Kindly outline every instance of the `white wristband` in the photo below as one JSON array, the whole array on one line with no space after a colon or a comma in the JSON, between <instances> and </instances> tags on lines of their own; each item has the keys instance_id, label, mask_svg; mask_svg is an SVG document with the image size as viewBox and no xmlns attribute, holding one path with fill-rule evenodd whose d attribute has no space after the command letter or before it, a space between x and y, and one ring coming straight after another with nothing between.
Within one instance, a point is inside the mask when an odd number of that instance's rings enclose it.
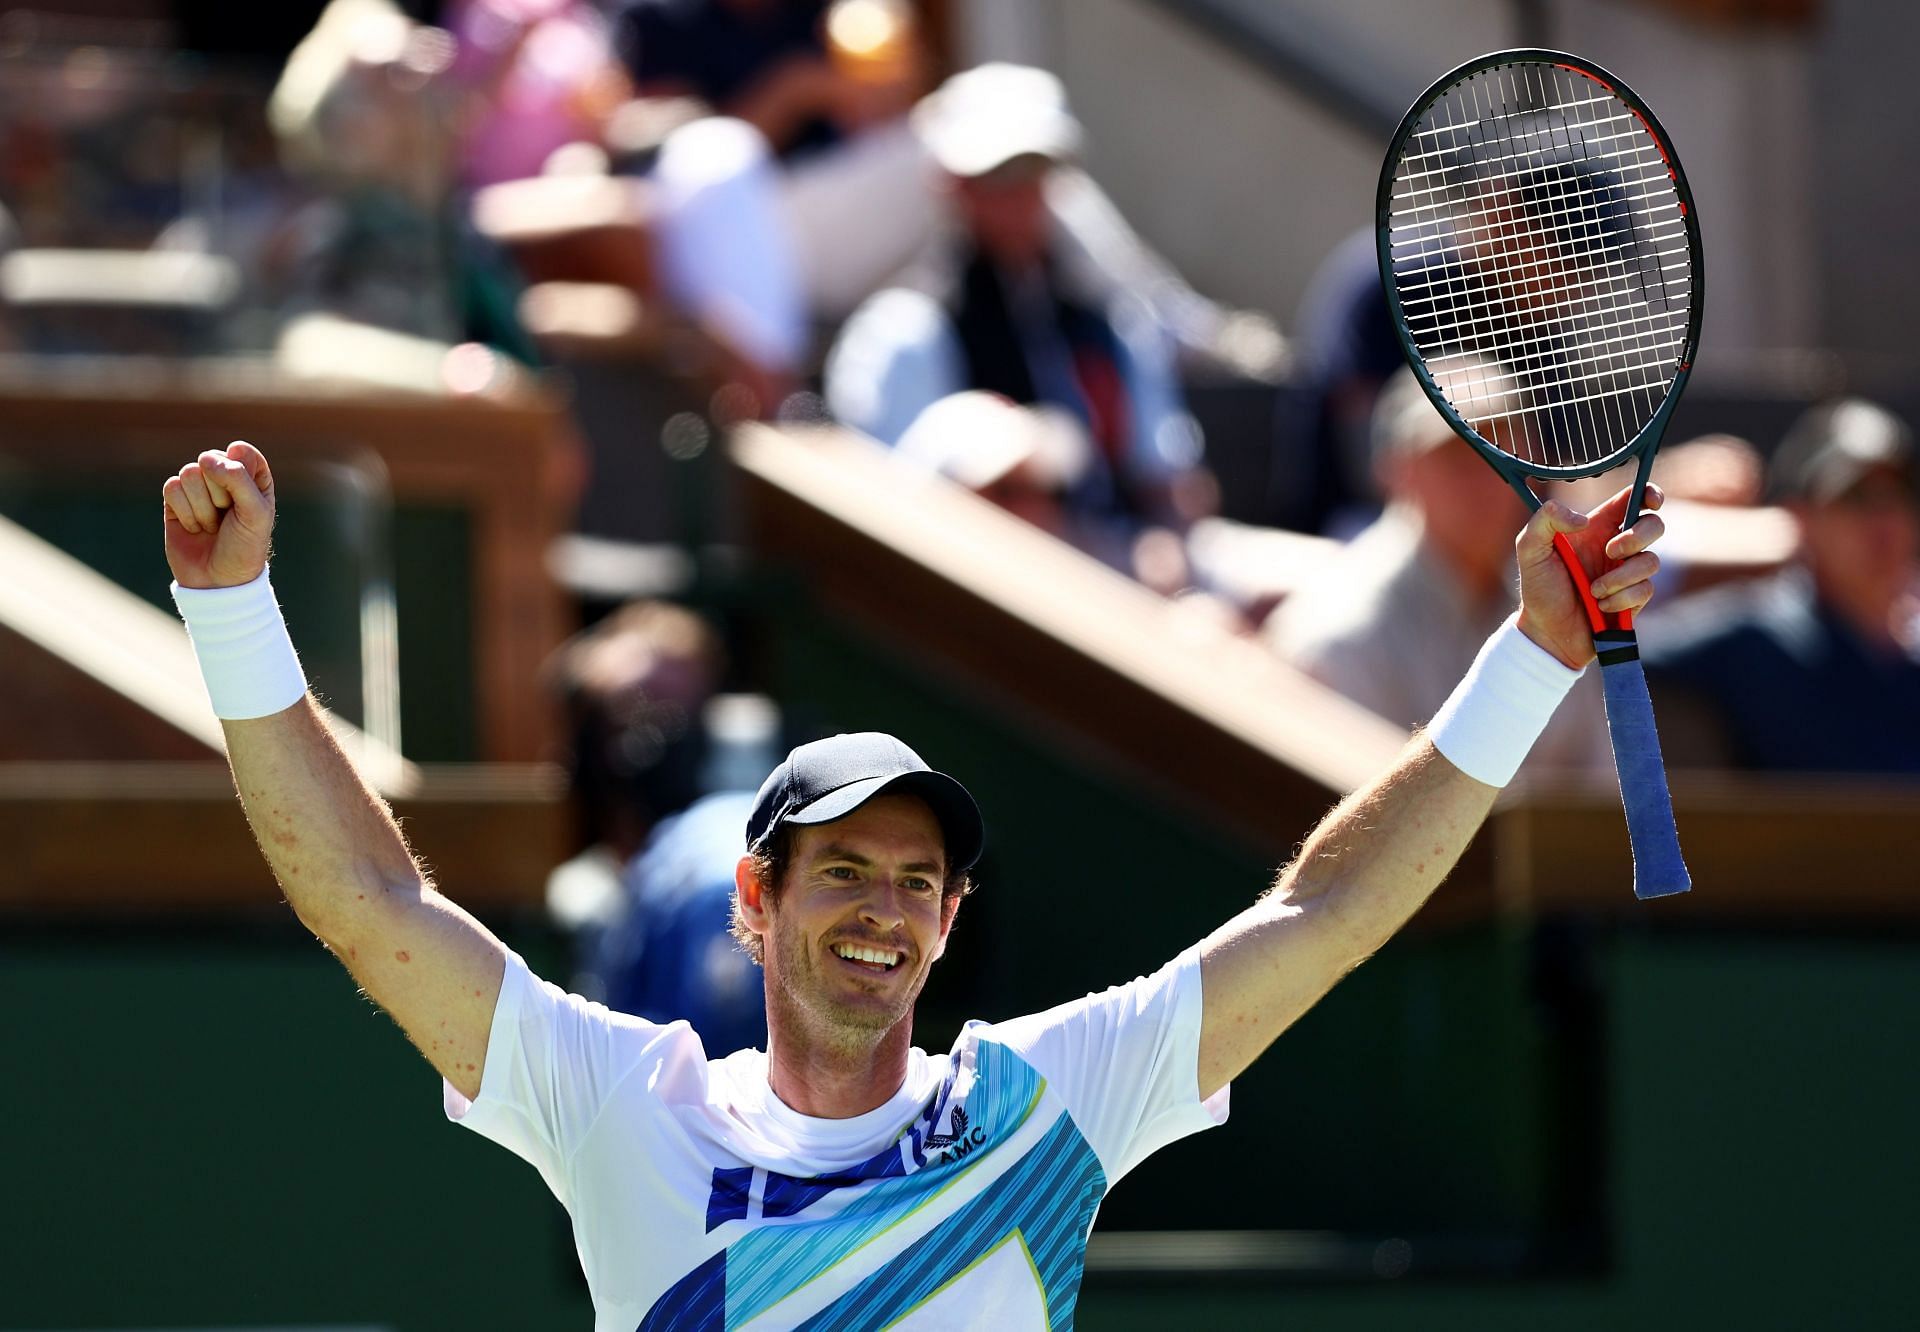
<instances>
[{"instance_id":1,"label":"white wristband","mask_svg":"<svg viewBox=\"0 0 1920 1332\"><path fill-rule=\"evenodd\" d=\"M1437 750L1465 774L1491 786L1504 787L1512 778L1565 695L1584 672L1570 668L1525 636L1512 617L1488 639L1467 673L1425 731Z\"/></svg>"},{"instance_id":2,"label":"white wristband","mask_svg":"<svg viewBox=\"0 0 1920 1332\"><path fill-rule=\"evenodd\" d=\"M212 589L182 588L177 582L171 585L172 596L186 624L216 716L231 721L273 715L295 704L306 692L307 684L273 592L266 569L248 584Z\"/></svg>"}]
</instances>

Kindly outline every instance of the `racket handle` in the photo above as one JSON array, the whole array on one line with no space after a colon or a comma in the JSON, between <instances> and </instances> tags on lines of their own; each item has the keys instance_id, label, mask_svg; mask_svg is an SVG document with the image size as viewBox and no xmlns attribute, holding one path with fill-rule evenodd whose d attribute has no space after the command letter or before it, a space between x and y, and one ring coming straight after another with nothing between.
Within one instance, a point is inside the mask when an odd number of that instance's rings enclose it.
<instances>
[{"instance_id":1,"label":"racket handle","mask_svg":"<svg viewBox=\"0 0 1920 1332\"><path fill-rule=\"evenodd\" d=\"M1553 540L1555 548L1571 577L1588 619L1591 631L1597 636L1607 631L1632 630L1632 612L1605 613L1601 610L1591 590L1591 582L1565 533L1555 533Z\"/></svg>"},{"instance_id":2,"label":"racket handle","mask_svg":"<svg viewBox=\"0 0 1920 1332\"><path fill-rule=\"evenodd\" d=\"M1683 893L1691 888L1691 879L1682 855L1648 689L1633 633L1629 630L1611 630L1596 636L1609 730L1633 857L1635 897L1645 899Z\"/></svg>"}]
</instances>

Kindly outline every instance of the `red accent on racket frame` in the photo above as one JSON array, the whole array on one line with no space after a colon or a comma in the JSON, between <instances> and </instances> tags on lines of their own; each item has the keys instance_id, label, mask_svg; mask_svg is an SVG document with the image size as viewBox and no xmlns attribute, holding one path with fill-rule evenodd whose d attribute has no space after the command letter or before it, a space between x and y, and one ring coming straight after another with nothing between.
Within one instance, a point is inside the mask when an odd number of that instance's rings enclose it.
<instances>
[{"instance_id":1,"label":"red accent on racket frame","mask_svg":"<svg viewBox=\"0 0 1920 1332\"><path fill-rule=\"evenodd\" d=\"M1566 535L1557 532L1553 539L1556 550L1569 571L1576 590L1583 604L1592 632L1596 635L1608 629L1630 630L1632 626L1632 612L1623 612L1611 615L1601 610L1591 590L1591 581Z\"/></svg>"},{"instance_id":2,"label":"red accent on racket frame","mask_svg":"<svg viewBox=\"0 0 1920 1332\"><path fill-rule=\"evenodd\" d=\"M1618 100L1639 120L1667 165L1670 178L1677 179L1665 144L1659 134L1641 111L1619 95L1618 91L1605 80L1598 77L1589 70L1560 62L1554 62L1554 67L1583 76L1601 87Z\"/></svg>"}]
</instances>

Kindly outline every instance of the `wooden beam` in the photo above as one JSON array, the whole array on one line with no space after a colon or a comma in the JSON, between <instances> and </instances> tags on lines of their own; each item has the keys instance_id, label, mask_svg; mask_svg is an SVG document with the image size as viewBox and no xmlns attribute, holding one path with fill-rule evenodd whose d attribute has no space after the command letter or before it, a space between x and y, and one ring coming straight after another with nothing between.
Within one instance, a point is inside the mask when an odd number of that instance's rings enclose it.
<instances>
[{"instance_id":1,"label":"wooden beam","mask_svg":"<svg viewBox=\"0 0 1920 1332\"><path fill-rule=\"evenodd\" d=\"M34 467L47 441L85 439L93 460L155 468L155 485L200 449L248 437L277 459L332 459L353 448L378 454L397 498L453 504L466 510L472 522L474 646L482 758L510 762L539 761L553 753L554 724L538 672L544 659L571 627L564 595L545 571L546 550L569 522L584 474L583 452L561 402L542 391L521 392L507 399L393 391L292 379L259 360L160 361L137 358L0 358L0 414L8 421L0 451Z\"/></svg>"},{"instance_id":2,"label":"wooden beam","mask_svg":"<svg viewBox=\"0 0 1920 1332\"><path fill-rule=\"evenodd\" d=\"M1738 920L1755 922L1920 919L1920 788L1866 779L1676 771L1671 782L1680 840L1696 885L1690 893L1643 904L1632 897L1632 860L1622 812L1614 793L1522 791L1496 811L1481 839L1489 843L1499 910L1519 914L1566 911L1601 912L1647 921Z\"/></svg>"},{"instance_id":3,"label":"wooden beam","mask_svg":"<svg viewBox=\"0 0 1920 1332\"><path fill-rule=\"evenodd\" d=\"M1373 777L1391 761L1406 733L1284 666L1262 649L1182 610L951 484L910 474L873 443L839 430L779 431L757 425L737 432L732 454L745 477L750 529L762 558L799 573L821 607L861 622L969 689L1123 768L1131 778L1199 817L1225 822L1283 859L1335 795ZM1600 913L1644 923L1707 919L1748 922L1920 919L1920 789L1847 780L1674 773L1675 811L1696 887L1691 894L1647 904L1634 899L1629 845L1617 793L1606 785L1537 783L1512 787L1420 920L1429 928L1502 914Z\"/></svg>"},{"instance_id":4,"label":"wooden beam","mask_svg":"<svg viewBox=\"0 0 1920 1332\"><path fill-rule=\"evenodd\" d=\"M182 623L5 518L0 518L0 566L9 572L0 587L0 645L13 645L4 658L8 690L0 700L0 714L7 722L0 759L176 759L225 756L224 737L201 680L191 644ZM417 770L387 744L322 707L323 719L366 778L385 795L403 793L418 779ZM22 715L27 709L48 709L53 714Z\"/></svg>"},{"instance_id":5,"label":"wooden beam","mask_svg":"<svg viewBox=\"0 0 1920 1332\"><path fill-rule=\"evenodd\" d=\"M0 913L78 916L231 911L273 903L280 895L249 832L223 763L0 763L0 845L8 848L0 869ZM412 793L392 802L413 846L449 896L476 909L539 909L547 872L565 856L568 831L563 774L548 765L425 766Z\"/></svg>"},{"instance_id":6,"label":"wooden beam","mask_svg":"<svg viewBox=\"0 0 1920 1332\"><path fill-rule=\"evenodd\" d=\"M1123 765L1133 778L1212 822L1223 822L1282 856L1336 796L1381 770L1405 742L1407 733L1289 667L1258 645L1130 580L949 482L911 473L870 440L841 430L782 431L751 425L736 432L732 455L745 477L750 530L763 557L802 574L825 606L876 627L888 639L1078 747Z\"/></svg>"}]
</instances>

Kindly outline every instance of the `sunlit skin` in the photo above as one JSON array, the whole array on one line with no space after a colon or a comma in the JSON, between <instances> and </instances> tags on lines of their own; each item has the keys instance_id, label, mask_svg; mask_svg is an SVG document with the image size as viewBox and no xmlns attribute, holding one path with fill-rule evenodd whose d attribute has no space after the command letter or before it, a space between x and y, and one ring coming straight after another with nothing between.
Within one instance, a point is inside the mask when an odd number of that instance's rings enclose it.
<instances>
[{"instance_id":1,"label":"sunlit skin","mask_svg":"<svg viewBox=\"0 0 1920 1332\"><path fill-rule=\"evenodd\" d=\"M942 905L946 853L940 826L925 803L913 796L885 795L870 800L844 819L816 826L795 825L786 880L778 894L768 894L743 857L736 876L743 920L763 940L769 1035L769 1082L782 1101L802 1113L827 1118L849 1118L889 1101L905 1080L912 1039L912 1011L933 964L943 953L958 898ZM891 969L846 959L834 951L837 945L864 945L900 954Z\"/></svg>"},{"instance_id":2,"label":"sunlit skin","mask_svg":"<svg viewBox=\"0 0 1920 1332\"><path fill-rule=\"evenodd\" d=\"M1404 450L1382 461L1381 480L1388 497L1420 514L1427 549L1444 564L1478 604L1511 597L1513 530L1527 518L1524 507L1505 483L1468 445L1451 435L1429 447Z\"/></svg>"}]
</instances>

